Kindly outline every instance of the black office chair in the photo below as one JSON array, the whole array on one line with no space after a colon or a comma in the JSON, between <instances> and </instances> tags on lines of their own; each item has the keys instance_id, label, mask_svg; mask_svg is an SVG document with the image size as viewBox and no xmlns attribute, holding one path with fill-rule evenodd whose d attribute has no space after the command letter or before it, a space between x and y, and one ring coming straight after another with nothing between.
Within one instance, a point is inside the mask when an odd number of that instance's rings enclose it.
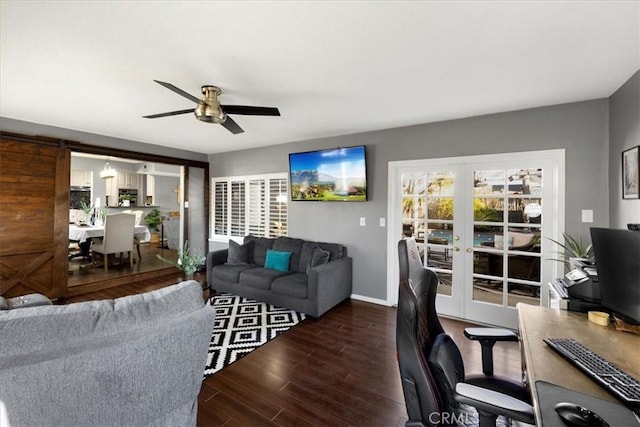
<instances>
[{"instance_id":1,"label":"black office chair","mask_svg":"<svg viewBox=\"0 0 640 427\"><path fill-rule=\"evenodd\" d=\"M530 424L534 423L533 409L529 403L529 393L517 382L492 375L466 376L461 355L456 345L444 331L438 319L435 309L435 300L438 282L437 274L423 267L414 239L406 239L399 242L398 246L400 270L400 281L396 333L398 360L408 417L407 426L455 425L479 422L481 426L495 425L498 415ZM472 328L470 335L482 341L497 341L501 335L490 328ZM492 331L485 334L482 330ZM478 417L473 409L478 410Z\"/></svg>"}]
</instances>

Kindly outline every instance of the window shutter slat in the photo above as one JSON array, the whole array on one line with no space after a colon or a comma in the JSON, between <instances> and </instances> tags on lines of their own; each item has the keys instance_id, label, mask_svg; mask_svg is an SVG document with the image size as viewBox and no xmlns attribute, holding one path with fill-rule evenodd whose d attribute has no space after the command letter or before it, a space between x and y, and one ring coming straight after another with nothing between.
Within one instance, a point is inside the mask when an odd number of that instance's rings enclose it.
<instances>
[{"instance_id":1,"label":"window shutter slat","mask_svg":"<svg viewBox=\"0 0 640 427\"><path fill-rule=\"evenodd\" d=\"M287 201L288 179L286 174L260 176L215 178L212 185L213 221L212 227L214 235L221 236L243 236L248 233L255 236L266 237L286 236L288 231L287 214Z\"/></svg>"}]
</instances>

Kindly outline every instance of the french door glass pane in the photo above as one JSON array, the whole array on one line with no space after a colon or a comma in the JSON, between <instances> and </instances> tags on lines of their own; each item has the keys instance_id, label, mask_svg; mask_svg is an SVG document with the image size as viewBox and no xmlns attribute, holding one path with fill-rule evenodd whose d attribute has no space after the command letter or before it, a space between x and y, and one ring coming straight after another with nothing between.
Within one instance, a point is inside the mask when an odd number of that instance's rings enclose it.
<instances>
[{"instance_id":1,"label":"french door glass pane","mask_svg":"<svg viewBox=\"0 0 640 427\"><path fill-rule=\"evenodd\" d=\"M432 172L427 174L427 184L428 194L431 196L452 196L454 189L454 172Z\"/></svg>"},{"instance_id":2,"label":"french door glass pane","mask_svg":"<svg viewBox=\"0 0 640 427\"><path fill-rule=\"evenodd\" d=\"M507 174L509 183L508 186L508 194L511 195L517 194L538 196L542 196L542 169L508 169Z\"/></svg>"},{"instance_id":3,"label":"french door glass pane","mask_svg":"<svg viewBox=\"0 0 640 427\"><path fill-rule=\"evenodd\" d=\"M402 197L403 215L403 219L408 220L424 220L425 214L424 208L425 206L425 198L412 196L412 197Z\"/></svg>"},{"instance_id":4,"label":"french door glass pane","mask_svg":"<svg viewBox=\"0 0 640 427\"><path fill-rule=\"evenodd\" d=\"M452 197L429 197L428 206L428 217L430 220L434 220L438 219L443 220L453 220L453 206L454 206Z\"/></svg>"},{"instance_id":5,"label":"french door glass pane","mask_svg":"<svg viewBox=\"0 0 640 427\"><path fill-rule=\"evenodd\" d=\"M427 173L427 191L428 195L427 206L427 217L428 221L426 232L422 237L426 242L427 266L436 269L440 278L440 283L438 287L438 293L442 295L451 295L452 289L452 270L453 266L450 246L453 239L454 204L453 200L455 174L450 171L439 171Z\"/></svg>"},{"instance_id":6,"label":"french door glass pane","mask_svg":"<svg viewBox=\"0 0 640 427\"><path fill-rule=\"evenodd\" d=\"M438 272L438 278L439 280L437 293L441 295L445 295L450 296L452 295L452 274L450 273Z\"/></svg>"},{"instance_id":7,"label":"french door glass pane","mask_svg":"<svg viewBox=\"0 0 640 427\"><path fill-rule=\"evenodd\" d=\"M474 253L474 282L473 300L510 306L524 299L533 303L539 303L540 271L540 247L542 195L542 169L517 169L504 170L482 170L474 171L474 237L473 241Z\"/></svg>"},{"instance_id":8,"label":"french door glass pane","mask_svg":"<svg viewBox=\"0 0 640 427\"><path fill-rule=\"evenodd\" d=\"M478 196L483 195L504 195L505 179L505 170L481 170L479 171L474 171L474 195Z\"/></svg>"},{"instance_id":9,"label":"french door glass pane","mask_svg":"<svg viewBox=\"0 0 640 427\"><path fill-rule=\"evenodd\" d=\"M402 174L402 195L424 195L426 191L426 175L422 173L414 173L410 174Z\"/></svg>"},{"instance_id":10,"label":"french door glass pane","mask_svg":"<svg viewBox=\"0 0 640 427\"><path fill-rule=\"evenodd\" d=\"M494 304L503 305L503 280L497 280L474 278L473 289L473 300L480 302Z\"/></svg>"},{"instance_id":11,"label":"french door glass pane","mask_svg":"<svg viewBox=\"0 0 640 427\"><path fill-rule=\"evenodd\" d=\"M540 305L540 286L537 285L523 284L508 282L508 306L515 307L517 303L521 302L526 304L535 305Z\"/></svg>"}]
</instances>

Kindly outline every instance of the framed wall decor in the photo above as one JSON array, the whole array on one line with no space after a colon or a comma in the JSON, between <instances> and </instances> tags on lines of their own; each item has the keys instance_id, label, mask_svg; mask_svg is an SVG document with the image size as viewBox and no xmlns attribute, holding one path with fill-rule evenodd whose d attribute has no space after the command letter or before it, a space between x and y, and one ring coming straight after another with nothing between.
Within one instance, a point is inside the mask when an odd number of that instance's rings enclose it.
<instances>
[{"instance_id":1,"label":"framed wall decor","mask_svg":"<svg viewBox=\"0 0 640 427\"><path fill-rule=\"evenodd\" d=\"M637 146L622 152L622 190L623 199L636 199L640 198L640 146Z\"/></svg>"}]
</instances>

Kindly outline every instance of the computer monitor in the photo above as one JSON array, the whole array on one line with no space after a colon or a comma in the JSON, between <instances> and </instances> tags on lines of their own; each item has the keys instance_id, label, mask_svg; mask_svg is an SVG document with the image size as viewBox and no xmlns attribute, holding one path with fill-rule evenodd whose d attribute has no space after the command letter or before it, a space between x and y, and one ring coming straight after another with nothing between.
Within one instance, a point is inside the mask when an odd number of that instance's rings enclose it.
<instances>
[{"instance_id":1,"label":"computer monitor","mask_svg":"<svg viewBox=\"0 0 640 427\"><path fill-rule=\"evenodd\" d=\"M590 229L600 290L602 305L626 322L634 324L640 324L640 232L622 229L594 228Z\"/></svg>"}]
</instances>

